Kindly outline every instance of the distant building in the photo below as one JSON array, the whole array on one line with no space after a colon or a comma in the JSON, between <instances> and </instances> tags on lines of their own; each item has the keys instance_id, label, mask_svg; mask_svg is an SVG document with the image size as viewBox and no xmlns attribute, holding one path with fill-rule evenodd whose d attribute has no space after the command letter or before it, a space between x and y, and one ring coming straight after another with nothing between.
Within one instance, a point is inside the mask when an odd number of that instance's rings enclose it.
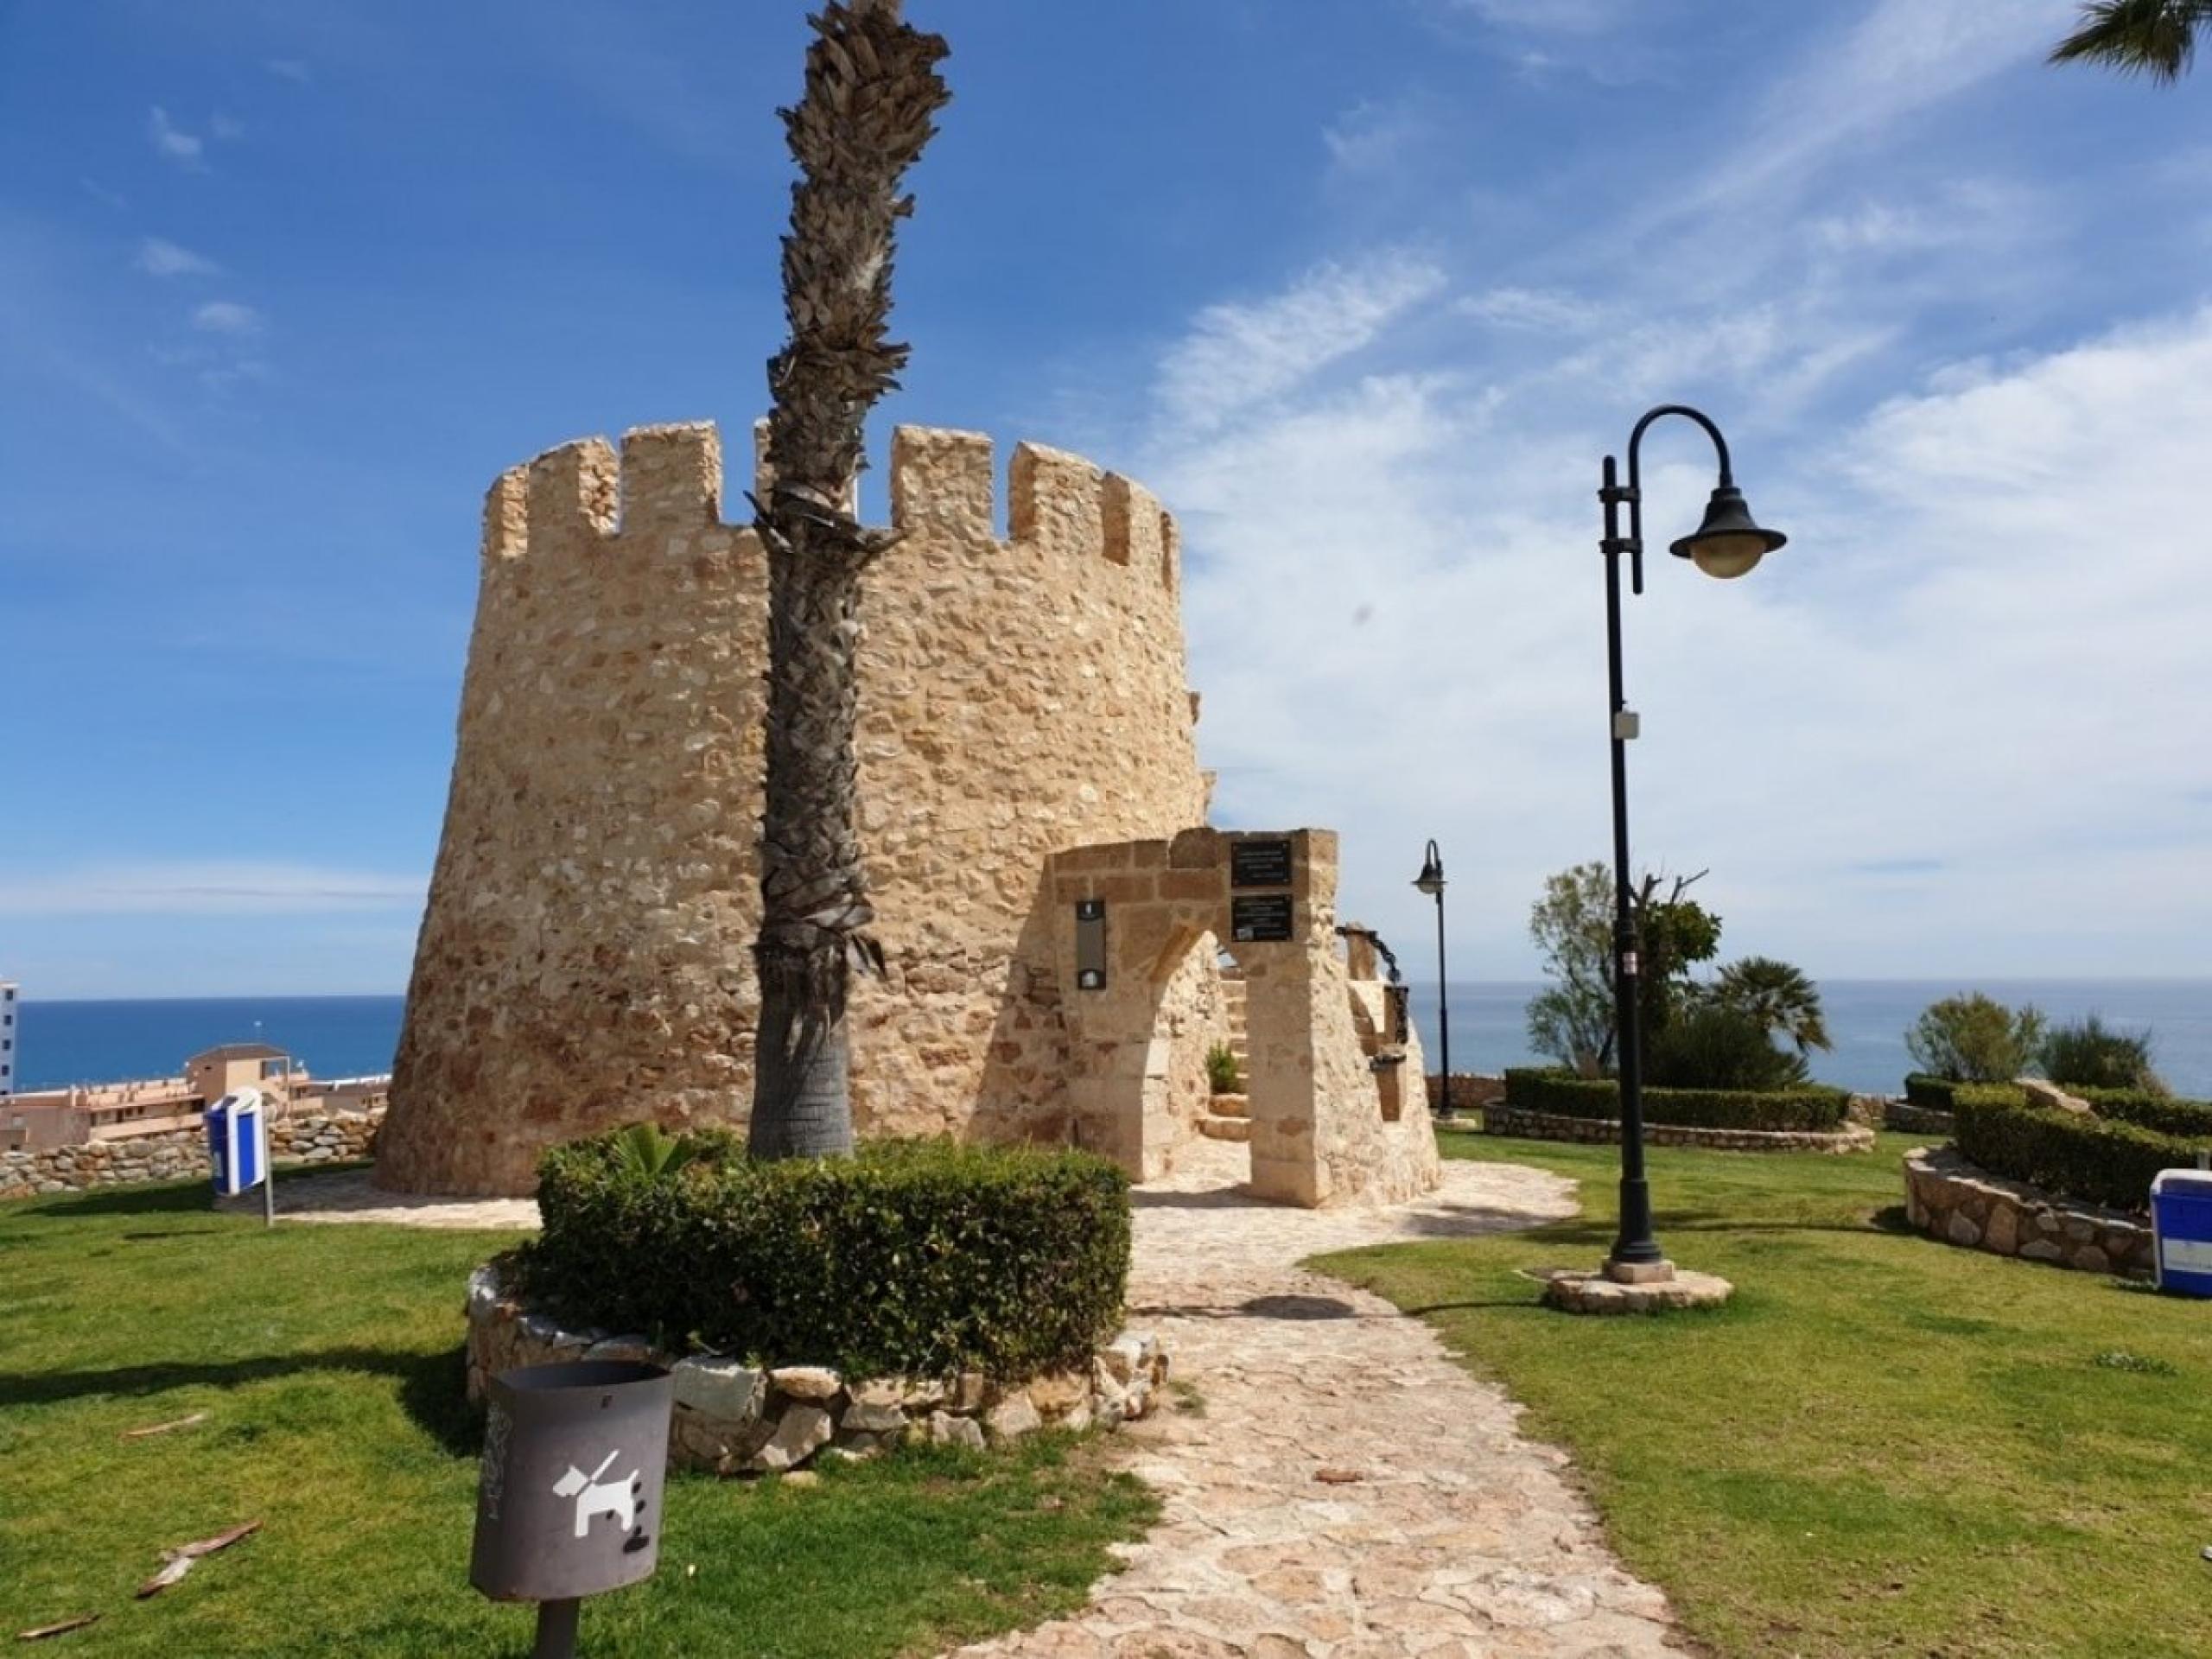
<instances>
[{"instance_id":1,"label":"distant building","mask_svg":"<svg viewBox=\"0 0 2212 1659\"><path fill-rule=\"evenodd\" d=\"M16 1091L16 1052L17 1035L18 984L13 982L0 981L0 1098L10 1097Z\"/></svg>"}]
</instances>

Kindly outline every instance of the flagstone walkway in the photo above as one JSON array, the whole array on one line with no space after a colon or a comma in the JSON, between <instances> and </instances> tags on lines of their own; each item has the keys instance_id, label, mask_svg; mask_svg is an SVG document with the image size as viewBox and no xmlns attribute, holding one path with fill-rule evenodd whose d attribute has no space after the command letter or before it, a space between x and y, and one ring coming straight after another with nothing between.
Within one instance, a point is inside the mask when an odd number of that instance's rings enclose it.
<instances>
[{"instance_id":1,"label":"flagstone walkway","mask_svg":"<svg viewBox=\"0 0 2212 1659\"><path fill-rule=\"evenodd\" d=\"M961 1649L958 1659L1382 1659L1386 1655L1446 1659L1634 1659L1675 1652L1664 1597L1618 1567L1567 1478L1566 1454L1520 1436L1516 1406L1456 1364L1430 1328L1377 1298L1295 1266L1314 1254L1367 1244L1464 1236L1528 1226L1575 1211L1572 1183L1533 1168L1447 1160L1445 1185L1426 1201L1384 1211L1313 1212L1256 1204L1239 1195L1243 1148L1207 1141L1167 1180L1138 1191L1130 1323L1168 1339L1176 1377L1198 1389L1203 1414L1168 1408L1123 1430L1126 1465L1164 1496L1163 1523L1141 1542L1121 1548L1128 1570L1096 1586L1090 1606L1071 1618Z\"/></svg>"},{"instance_id":2,"label":"flagstone walkway","mask_svg":"<svg viewBox=\"0 0 2212 1659\"><path fill-rule=\"evenodd\" d=\"M1094 1586L1090 1605L1071 1618L962 1649L953 1659L1618 1659L1676 1655L1664 1597L1618 1567L1569 1481L1566 1453L1520 1435L1516 1406L1455 1363L1431 1329L1380 1299L1297 1267L1310 1255L1365 1244L1462 1236L1535 1225L1575 1211L1573 1183L1530 1167L1446 1160L1443 1186L1424 1201L1386 1211L1310 1211L1256 1203L1237 1191L1246 1173L1243 1147L1205 1140L1188 1150L1173 1176L1137 1190L1130 1321L1172 1344L1175 1381L1196 1389L1197 1410L1168 1403L1120 1436L1117 1458L1163 1496L1162 1523L1140 1542L1118 1548L1128 1568ZM536 1224L531 1201L395 1198L350 1173L278 1185L289 1219L505 1228Z\"/></svg>"}]
</instances>

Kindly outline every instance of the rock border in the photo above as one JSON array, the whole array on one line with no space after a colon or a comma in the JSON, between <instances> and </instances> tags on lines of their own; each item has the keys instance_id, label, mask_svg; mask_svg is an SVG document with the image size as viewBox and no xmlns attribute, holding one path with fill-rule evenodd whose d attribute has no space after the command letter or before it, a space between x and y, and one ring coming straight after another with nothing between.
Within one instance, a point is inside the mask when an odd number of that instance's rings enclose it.
<instances>
[{"instance_id":1,"label":"rock border","mask_svg":"<svg viewBox=\"0 0 2212 1659\"><path fill-rule=\"evenodd\" d=\"M2139 1279L2152 1278L2155 1265L2154 1232L2147 1220L2120 1211L2068 1203L2026 1184L1991 1174L1948 1147L1916 1148L1903 1158L1908 1218L1915 1229L1940 1242L2078 1270Z\"/></svg>"},{"instance_id":2,"label":"rock border","mask_svg":"<svg viewBox=\"0 0 2212 1659\"><path fill-rule=\"evenodd\" d=\"M1877 1143L1872 1129L1855 1123L1836 1131L1762 1131L1646 1122L1643 1135L1649 1145L1751 1152L1811 1152L1841 1154L1872 1151ZM1489 1134L1583 1143L1618 1143L1621 1133L1621 1121L1539 1112L1494 1104L1484 1109L1484 1131Z\"/></svg>"},{"instance_id":3,"label":"rock border","mask_svg":"<svg viewBox=\"0 0 2212 1659\"><path fill-rule=\"evenodd\" d=\"M1003 1386L970 1371L949 1379L879 1378L849 1380L830 1368L804 1365L760 1368L725 1355L671 1355L643 1336L567 1327L527 1306L512 1287L502 1262L495 1259L472 1273L467 1294L467 1394L472 1404L482 1402L488 1376L518 1366L588 1359L638 1361L665 1366L675 1378L669 1466L728 1475L789 1472L824 1453L865 1459L914 1440L984 1448L1016 1440L1040 1428L1113 1428L1151 1413L1171 1370L1169 1351L1155 1334L1126 1332L1097 1351L1088 1373L1070 1370Z\"/></svg>"},{"instance_id":4,"label":"rock border","mask_svg":"<svg viewBox=\"0 0 2212 1659\"><path fill-rule=\"evenodd\" d=\"M0 1151L0 1201L87 1191L100 1187L208 1177L210 1168L206 1130L196 1128L147 1135L126 1136L35 1150ZM385 1112L381 1107L359 1113L301 1110L274 1115L268 1124L273 1160L280 1174L288 1166L308 1166L372 1157Z\"/></svg>"}]
</instances>

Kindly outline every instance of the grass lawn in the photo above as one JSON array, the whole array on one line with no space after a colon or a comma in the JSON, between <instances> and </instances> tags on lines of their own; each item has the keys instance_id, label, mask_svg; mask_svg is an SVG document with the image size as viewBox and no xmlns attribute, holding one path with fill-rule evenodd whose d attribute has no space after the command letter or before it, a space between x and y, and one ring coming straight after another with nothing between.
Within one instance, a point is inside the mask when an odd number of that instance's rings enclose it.
<instances>
[{"instance_id":1,"label":"grass lawn","mask_svg":"<svg viewBox=\"0 0 2212 1659\"><path fill-rule=\"evenodd\" d=\"M1527 1432L1571 1448L1615 1544L1631 1569L1665 1588L1689 1630L1724 1656L2202 1656L2212 1650L2212 1306L1937 1243L1903 1230L1900 1153L1926 1140L1885 1135L1878 1154L1853 1157L1652 1151L1658 1236L1676 1262L1733 1280L1738 1294L1725 1309L1641 1319L1583 1319L1542 1310L1525 1268L1595 1266L1613 1236L1618 1149L1447 1135L1446 1155L1535 1165L1580 1179L1585 1215L1566 1224L1491 1239L1383 1247L1327 1258L1325 1270L1372 1288L1434 1325L1447 1343L1529 1408Z\"/></svg>"},{"instance_id":2,"label":"grass lawn","mask_svg":"<svg viewBox=\"0 0 2212 1659\"><path fill-rule=\"evenodd\" d=\"M479 1425L462 1401L461 1301L467 1272L512 1236L354 1225L280 1227L210 1213L204 1185L116 1190L0 1205L0 1643L19 1630L97 1610L99 1624L22 1651L45 1654L454 1656L526 1652L532 1611L486 1603L467 1585ZM658 1577L585 1605L586 1649L628 1656L721 1653L828 1659L927 1652L1071 1609L1111 1564L1106 1545L1142 1533L1155 1505L1134 1479L1103 1472L1094 1449L1058 1439L993 1459L948 1449L824 1470L817 1487L671 1477ZM161 1565L159 1551L257 1518L262 1533L199 1563L183 1583L144 1603L130 1592ZM127 1442L123 1432L203 1411L199 1427Z\"/></svg>"}]
</instances>

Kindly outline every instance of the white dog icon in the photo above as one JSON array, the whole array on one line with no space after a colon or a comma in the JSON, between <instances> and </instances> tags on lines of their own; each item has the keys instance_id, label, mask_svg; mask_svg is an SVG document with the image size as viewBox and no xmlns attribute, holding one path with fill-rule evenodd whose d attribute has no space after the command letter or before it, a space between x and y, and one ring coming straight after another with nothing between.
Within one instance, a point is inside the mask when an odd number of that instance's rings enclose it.
<instances>
[{"instance_id":1,"label":"white dog icon","mask_svg":"<svg viewBox=\"0 0 2212 1659\"><path fill-rule=\"evenodd\" d=\"M601 1484L599 1478L620 1455L619 1448L610 1453L588 1477L573 1465L551 1489L556 1496L576 1498L574 1535L580 1540L588 1536L591 1520L601 1514L618 1516L626 1533L634 1529L636 1516L632 1484L638 1474L614 1483Z\"/></svg>"}]
</instances>

